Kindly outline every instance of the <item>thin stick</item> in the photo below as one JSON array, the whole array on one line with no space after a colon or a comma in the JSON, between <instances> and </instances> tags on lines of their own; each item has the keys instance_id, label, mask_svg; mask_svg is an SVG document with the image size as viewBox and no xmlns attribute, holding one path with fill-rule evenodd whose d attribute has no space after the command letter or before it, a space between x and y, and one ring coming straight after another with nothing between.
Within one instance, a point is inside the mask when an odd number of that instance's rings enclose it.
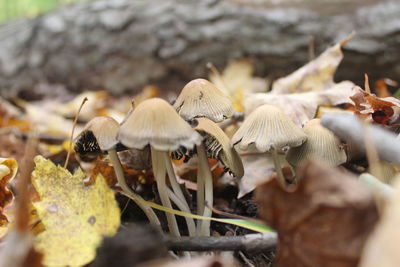
<instances>
[{"instance_id":1,"label":"thin stick","mask_svg":"<svg viewBox=\"0 0 400 267\"><path fill-rule=\"evenodd\" d=\"M170 250L181 251L242 251L253 252L270 251L275 249L277 244L277 233L265 233L263 234L251 234L239 236L210 237L183 237L178 239L174 239L170 241L168 246Z\"/></svg>"},{"instance_id":2,"label":"thin stick","mask_svg":"<svg viewBox=\"0 0 400 267\"><path fill-rule=\"evenodd\" d=\"M369 94L371 94L371 90L369 84L369 78L367 74L365 72L364 77L365 77L364 90Z\"/></svg>"},{"instance_id":3,"label":"thin stick","mask_svg":"<svg viewBox=\"0 0 400 267\"><path fill-rule=\"evenodd\" d=\"M309 38L308 49L309 61L311 61L315 59L315 40L314 36L310 36Z\"/></svg>"},{"instance_id":4,"label":"thin stick","mask_svg":"<svg viewBox=\"0 0 400 267\"><path fill-rule=\"evenodd\" d=\"M81 110L83 106L88 99L89 98L85 97L82 102L79 108L74 120L72 129L69 142L70 141L68 149L67 157L64 166L64 168L66 168L69 162L69 160L72 148L73 137L76 126L79 116Z\"/></svg>"},{"instance_id":5,"label":"thin stick","mask_svg":"<svg viewBox=\"0 0 400 267\"><path fill-rule=\"evenodd\" d=\"M365 149L368 163L370 168L370 173L378 179L378 180L383 181L382 168L380 164L379 157L374 143L371 137L370 129L367 127L367 123L363 121Z\"/></svg>"},{"instance_id":6,"label":"thin stick","mask_svg":"<svg viewBox=\"0 0 400 267\"><path fill-rule=\"evenodd\" d=\"M28 187L30 183L31 174L34 168L33 159L36 154L38 139L36 133L31 133L28 137L28 141L26 147L23 163L17 185L17 191L18 195L17 197L15 222L17 229L21 232L25 232L29 231L29 226L28 228L29 220L29 209L28 204L30 201L30 195Z\"/></svg>"}]
</instances>

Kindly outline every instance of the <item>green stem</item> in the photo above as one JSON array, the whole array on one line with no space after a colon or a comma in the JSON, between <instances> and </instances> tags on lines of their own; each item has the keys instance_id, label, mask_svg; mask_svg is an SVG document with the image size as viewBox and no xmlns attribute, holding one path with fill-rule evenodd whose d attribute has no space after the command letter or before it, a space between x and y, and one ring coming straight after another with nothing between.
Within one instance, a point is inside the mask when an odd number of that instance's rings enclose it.
<instances>
[{"instance_id":1,"label":"green stem","mask_svg":"<svg viewBox=\"0 0 400 267\"><path fill-rule=\"evenodd\" d=\"M165 178L166 174L166 169L165 162L163 153L164 155L168 152L158 151L151 147L151 151L152 165L154 175L157 182L157 187L160 198L163 206L168 208L172 208L172 207L166 188L166 182ZM166 212L166 216L169 230L170 230L170 234L176 237L180 237L180 234L175 215Z\"/></svg>"},{"instance_id":2,"label":"green stem","mask_svg":"<svg viewBox=\"0 0 400 267\"><path fill-rule=\"evenodd\" d=\"M127 184L124 175L122 167L116 151L115 149L110 149L108 152L112 164L113 164L118 183L122 189L125 195L134 201L143 211L149 220L152 225L161 231L161 224L157 216L151 207L143 203L143 198L135 193Z\"/></svg>"}]
</instances>

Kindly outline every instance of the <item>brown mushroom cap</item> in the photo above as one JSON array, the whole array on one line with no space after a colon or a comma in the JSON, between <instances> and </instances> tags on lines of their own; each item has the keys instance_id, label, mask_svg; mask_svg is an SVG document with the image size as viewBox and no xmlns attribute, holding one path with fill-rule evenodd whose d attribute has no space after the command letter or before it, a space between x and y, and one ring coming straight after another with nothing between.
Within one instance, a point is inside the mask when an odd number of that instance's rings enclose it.
<instances>
[{"instance_id":1,"label":"brown mushroom cap","mask_svg":"<svg viewBox=\"0 0 400 267\"><path fill-rule=\"evenodd\" d=\"M203 79L195 79L188 83L182 90L174 105L174 107L181 117L182 117L186 120L192 120L193 118L206 117L215 122L220 122L232 116L234 111L232 103L228 96L227 96L213 84L207 80Z\"/></svg>"},{"instance_id":2,"label":"brown mushroom cap","mask_svg":"<svg viewBox=\"0 0 400 267\"><path fill-rule=\"evenodd\" d=\"M143 149L146 145L150 145L155 149L161 151L172 151L176 150L182 146L188 149L192 149L195 145L200 144L202 139L199 133L190 127L190 125L181 118L170 104L164 100L159 98L153 98L141 102L126 119L121 125L118 136L118 140L124 145L130 148Z\"/></svg>"},{"instance_id":3,"label":"brown mushroom cap","mask_svg":"<svg viewBox=\"0 0 400 267\"><path fill-rule=\"evenodd\" d=\"M291 148L287 154L287 158L288 162L294 166L299 166L305 161L312 158L319 159L324 161L330 165L335 166L339 165L346 162L347 158L346 154L343 148L339 139L330 131L324 127L320 123L320 119L313 119L306 123L303 129L307 136L307 141L299 147Z\"/></svg>"},{"instance_id":4,"label":"brown mushroom cap","mask_svg":"<svg viewBox=\"0 0 400 267\"><path fill-rule=\"evenodd\" d=\"M75 146L74 148L76 152L81 154L92 153L100 153L108 150L116 146L118 142L117 137L120 125L116 120L110 117L106 116L98 116L89 121L86 125L82 131L75 139Z\"/></svg>"},{"instance_id":5,"label":"brown mushroom cap","mask_svg":"<svg viewBox=\"0 0 400 267\"><path fill-rule=\"evenodd\" d=\"M274 150L282 150L291 147L295 147L300 145L306 141L306 136L302 129L295 125L293 121L277 107L271 105L265 104L254 110L245 120L233 137L231 143L234 145L239 145L240 149L247 150L250 145L254 145L259 152L268 152Z\"/></svg>"},{"instance_id":6,"label":"brown mushroom cap","mask_svg":"<svg viewBox=\"0 0 400 267\"><path fill-rule=\"evenodd\" d=\"M240 178L244 175L244 170L242 162L240 157L237 152L230 144L230 140L229 138L218 125L209 119L205 118L197 118L198 124L195 129L204 135L204 142L207 153L207 157L219 159L221 162L235 177Z\"/></svg>"}]
</instances>

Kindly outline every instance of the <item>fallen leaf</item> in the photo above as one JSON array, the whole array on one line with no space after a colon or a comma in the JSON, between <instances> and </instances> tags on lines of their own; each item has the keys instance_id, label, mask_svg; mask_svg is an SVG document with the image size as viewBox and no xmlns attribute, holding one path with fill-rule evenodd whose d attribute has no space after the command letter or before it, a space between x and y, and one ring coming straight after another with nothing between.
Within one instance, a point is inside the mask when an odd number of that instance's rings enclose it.
<instances>
[{"instance_id":1,"label":"fallen leaf","mask_svg":"<svg viewBox=\"0 0 400 267\"><path fill-rule=\"evenodd\" d=\"M277 230L279 240L276 260L276 264L282 267L312 267L316 266L333 267L356 267L365 241L372 230L378 218L377 210L372 196L369 190L352 176L343 173L337 169L315 162L310 162L297 172L298 186L294 192L287 192L280 187L277 180L273 179L257 188L256 198L260 206L260 216L268 225Z\"/></svg>"},{"instance_id":2,"label":"fallen leaf","mask_svg":"<svg viewBox=\"0 0 400 267\"><path fill-rule=\"evenodd\" d=\"M344 81L334 85L330 88L326 90L288 94L279 94L265 93L251 94L247 96L244 103L246 114L249 114L258 107L265 104L273 105L278 107L298 125L301 126L315 117L319 106L323 105L326 106L334 106L342 104L354 104L350 97L354 93L353 89L354 85L352 82Z\"/></svg>"},{"instance_id":3,"label":"fallen leaf","mask_svg":"<svg viewBox=\"0 0 400 267\"><path fill-rule=\"evenodd\" d=\"M338 66L343 58L342 47L353 37L349 35L349 37L329 48L319 56L291 74L274 82L271 92L273 94L286 94L313 91L322 91L335 85L333 78Z\"/></svg>"},{"instance_id":4,"label":"fallen leaf","mask_svg":"<svg viewBox=\"0 0 400 267\"><path fill-rule=\"evenodd\" d=\"M5 158L0 158L0 239L8 232L9 228L10 219L7 215L5 211L11 204L14 199L14 195L9 188L11 180L16 176L18 168L18 164L15 159Z\"/></svg>"},{"instance_id":5,"label":"fallen leaf","mask_svg":"<svg viewBox=\"0 0 400 267\"><path fill-rule=\"evenodd\" d=\"M237 198L241 198L247 194L251 192L259 185L263 183L272 179L272 175L274 174L275 168L272 157L266 154L242 154L241 156L244 168L244 173L243 177L239 180L238 185L239 190ZM290 167L289 163L285 159L285 155L278 155L282 168L286 167Z\"/></svg>"},{"instance_id":6,"label":"fallen leaf","mask_svg":"<svg viewBox=\"0 0 400 267\"><path fill-rule=\"evenodd\" d=\"M391 120L395 115L399 115L398 111L400 107L400 101L394 97L390 97L380 98L376 96L365 91L359 87L355 87L355 93L350 97L354 102L355 114L365 119L371 119L375 122L379 124L385 125L389 125L393 123Z\"/></svg>"},{"instance_id":7,"label":"fallen leaf","mask_svg":"<svg viewBox=\"0 0 400 267\"><path fill-rule=\"evenodd\" d=\"M378 266L391 267L395 267L399 266L400 260L400 256L399 252L400 246L400 236L399 232L400 218L400 179L398 175L394 184L395 193L391 196L393 197L386 202L385 208L379 222L374 231L368 239L362 254L360 265L360 267L373 267Z\"/></svg>"},{"instance_id":8,"label":"fallen leaf","mask_svg":"<svg viewBox=\"0 0 400 267\"><path fill-rule=\"evenodd\" d=\"M253 76L254 68L250 60L246 59L239 60L235 60L230 62L223 71L221 76L216 75L216 73L210 73L210 81L216 85L216 87L223 91L231 97L235 111L240 112L244 112L243 101L246 94L250 93L261 92L265 92L267 89L267 82L265 79L256 77Z\"/></svg>"},{"instance_id":9,"label":"fallen leaf","mask_svg":"<svg viewBox=\"0 0 400 267\"><path fill-rule=\"evenodd\" d=\"M98 175L94 184L90 186L84 186L85 175L80 169L73 175L63 168L55 165L41 156L37 156L34 161L36 165L32 178L32 182L41 199L40 201L33 203L46 230L35 236L35 248L44 254L44 264L50 266L82 266L93 260L95 256L95 250L100 244L103 236L111 236L115 234L120 224L120 212L112 190L107 185L103 177Z\"/></svg>"}]
</instances>

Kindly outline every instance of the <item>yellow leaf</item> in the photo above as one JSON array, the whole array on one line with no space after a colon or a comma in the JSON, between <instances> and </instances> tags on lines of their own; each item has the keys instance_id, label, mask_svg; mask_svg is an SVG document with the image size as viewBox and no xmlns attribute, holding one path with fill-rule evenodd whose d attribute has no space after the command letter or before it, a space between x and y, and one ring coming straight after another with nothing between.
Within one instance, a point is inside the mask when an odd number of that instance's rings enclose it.
<instances>
[{"instance_id":1,"label":"yellow leaf","mask_svg":"<svg viewBox=\"0 0 400 267\"><path fill-rule=\"evenodd\" d=\"M103 236L111 236L115 234L120 224L120 212L112 190L107 185L101 174L98 175L94 184L90 186L85 186L83 181L86 175L80 169L73 175L65 169L40 156L36 156L35 161L36 166L32 178L32 182L41 200L33 203L46 230L37 235L35 239L35 248L44 254L44 265L49 266L82 266L93 260L95 256L95 250L100 244Z\"/></svg>"}]
</instances>

